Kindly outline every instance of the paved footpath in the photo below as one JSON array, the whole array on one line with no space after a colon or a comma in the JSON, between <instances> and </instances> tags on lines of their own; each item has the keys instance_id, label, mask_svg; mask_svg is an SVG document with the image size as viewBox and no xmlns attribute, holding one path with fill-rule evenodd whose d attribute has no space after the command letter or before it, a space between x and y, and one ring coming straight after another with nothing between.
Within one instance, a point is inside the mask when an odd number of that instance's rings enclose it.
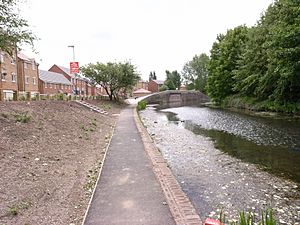
<instances>
[{"instance_id":1,"label":"paved footpath","mask_svg":"<svg viewBox=\"0 0 300 225\"><path fill-rule=\"evenodd\" d=\"M128 107L122 111L110 144L99 181L96 188L90 207L85 220L85 225L108 225L112 224L133 225L139 224L140 225L166 225L175 223L160 185L157 180L154 174L151 163L146 154L142 140L135 123L133 115L133 107Z\"/></svg>"}]
</instances>

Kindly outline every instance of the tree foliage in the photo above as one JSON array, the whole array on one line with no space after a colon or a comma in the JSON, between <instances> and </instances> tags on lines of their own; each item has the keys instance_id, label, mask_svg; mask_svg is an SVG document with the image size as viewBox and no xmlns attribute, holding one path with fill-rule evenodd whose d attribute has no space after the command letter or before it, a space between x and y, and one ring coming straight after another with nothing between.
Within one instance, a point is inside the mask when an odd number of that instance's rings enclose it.
<instances>
[{"instance_id":1,"label":"tree foliage","mask_svg":"<svg viewBox=\"0 0 300 225\"><path fill-rule=\"evenodd\" d=\"M166 78L167 76L165 83L164 83L168 88L170 90L174 90L178 89L179 91L181 84L181 76L176 70L171 72L167 70L166 71Z\"/></svg>"},{"instance_id":2,"label":"tree foliage","mask_svg":"<svg viewBox=\"0 0 300 225\"><path fill-rule=\"evenodd\" d=\"M151 71L149 75L149 81L152 80L157 80L156 74L154 70L153 72Z\"/></svg>"},{"instance_id":3,"label":"tree foliage","mask_svg":"<svg viewBox=\"0 0 300 225\"><path fill-rule=\"evenodd\" d=\"M225 35L219 34L216 41L213 45L211 52L211 57L208 68L209 68L209 74L207 86L207 90L209 95L215 102L219 103L226 97L235 93L234 88L234 72L237 68L237 64L240 57L245 44L247 38L248 28L245 26L239 26L235 28L227 31Z\"/></svg>"},{"instance_id":4,"label":"tree foliage","mask_svg":"<svg viewBox=\"0 0 300 225\"><path fill-rule=\"evenodd\" d=\"M26 20L20 17L18 13L17 6L20 0L0 0L0 49L6 52L11 55L17 46L21 44L29 44L33 47L33 42L36 38L28 28L29 26Z\"/></svg>"},{"instance_id":5,"label":"tree foliage","mask_svg":"<svg viewBox=\"0 0 300 225\"><path fill-rule=\"evenodd\" d=\"M243 96L251 96L261 100L270 100L285 104L288 102L297 102L300 98L300 9L300 5L298 1L290 0L277 0L272 6L271 4L266 12L262 17L256 27L252 28L247 42L236 72L235 78L236 82L235 89Z\"/></svg>"},{"instance_id":6,"label":"tree foliage","mask_svg":"<svg viewBox=\"0 0 300 225\"><path fill-rule=\"evenodd\" d=\"M87 77L91 78L94 83L102 86L105 90L111 101L112 100L118 100L120 92L125 92L133 88L133 87L140 78L136 71L136 69L130 62L120 63L112 63L110 62L106 64L97 62L96 64L89 64L81 68L82 73Z\"/></svg>"},{"instance_id":7,"label":"tree foliage","mask_svg":"<svg viewBox=\"0 0 300 225\"><path fill-rule=\"evenodd\" d=\"M300 101L300 5L298 0L276 0L268 8L256 25L250 28L240 27L230 30L224 35L219 35L211 50L211 59L209 65L208 92L212 99L217 102L221 102L225 97L236 94L242 97L251 97L257 102L269 102L269 105L275 105L281 109L292 104L298 105Z\"/></svg>"},{"instance_id":8,"label":"tree foliage","mask_svg":"<svg viewBox=\"0 0 300 225\"><path fill-rule=\"evenodd\" d=\"M208 70L209 56L208 56L204 53L203 53L198 56L199 55L195 55L192 60L187 62L184 66L181 74L189 90L197 90L202 92L205 93L205 89L207 82L208 74Z\"/></svg>"}]
</instances>

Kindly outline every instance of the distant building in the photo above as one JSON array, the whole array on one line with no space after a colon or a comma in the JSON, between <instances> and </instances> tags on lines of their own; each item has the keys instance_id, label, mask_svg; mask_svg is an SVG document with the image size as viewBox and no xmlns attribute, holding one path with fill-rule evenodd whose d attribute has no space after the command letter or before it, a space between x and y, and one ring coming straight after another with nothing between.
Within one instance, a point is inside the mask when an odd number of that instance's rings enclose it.
<instances>
[{"instance_id":1,"label":"distant building","mask_svg":"<svg viewBox=\"0 0 300 225\"><path fill-rule=\"evenodd\" d=\"M138 89L133 92L133 97L139 97L146 96L152 93L151 91L143 89L143 88L139 89Z\"/></svg>"},{"instance_id":2,"label":"distant building","mask_svg":"<svg viewBox=\"0 0 300 225\"><path fill-rule=\"evenodd\" d=\"M39 89L41 94L55 94L59 93L70 94L72 93L72 83L63 75L59 73L52 72L50 71L40 70L39 73Z\"/></svg>"},{"instance_id":3,"label":"distant building","mask_svg":"<svg viewBox=\"0 0 300 225\"><path fill-rule=\"evenodd\" d=\"M136 84L133 89L134 91L142 88L143 89L148 90L148 81L139 80Z\"/></svg>"},{"instance_id":4,"label":"distant building","mask_svg":"<svg viewBox=\"0 0 300 225\"><path fill-rule=\"evenodd\" d=\"M159 92L160 87L164 84L164 81L160 80L150 80L148 84L148 90L152 92L152 93L157 92Z\"/></svg>"},{"instance_id":5,"label":"distant building","mask_svg":"<svg viewBox=\"0 0 300 225\"><path fill-rule=\"evenodd\" d=\"M72 90L73 94L85 95L89 95L88 81L86 78L79 74L72 74L70 73L70 69L65 67L54 64L48 71L49 71L62 74L72 83ZM90 92L92 92L91 90Z\"/></svg>"}]
</instances>

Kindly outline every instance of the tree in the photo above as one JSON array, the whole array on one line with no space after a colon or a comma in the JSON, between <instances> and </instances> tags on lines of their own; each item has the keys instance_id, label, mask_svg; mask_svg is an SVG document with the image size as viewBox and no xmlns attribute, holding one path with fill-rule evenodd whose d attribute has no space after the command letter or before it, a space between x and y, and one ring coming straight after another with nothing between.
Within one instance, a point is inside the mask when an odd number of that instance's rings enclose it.
<instances>
[{"instance_id":1,"label":"tree","mask_svg":"<svg viewBox=\"0 0 300 225\"><path fill-rule=\"evenodd\" d=\"M157 80L156 74L154 70L153 73L151 70L149 77L149 81L152 80Z\"/></svg>"},{"instance_id":2,"label":"tree","mask_svg":"<svg viewBox=\"0 0 300 225\"><path fill-rule=\"evenodd\" d=\"M181 76L176 70L171 72L167 70L166 69L166 73L167 79L166 77L165 85L168 86L169 90L173 90L178 89L179 91L181 84Z\"/></svg>"},{"instance_id":3,"label":"tree","mask_svg":"<svg viewBox=\"0 0 300 225\"><path fill-rule=\"evenodd\" d=\"M224 98L233 94L237 92L234 89L234 72L237 68L238 61L241 56L241 52L244 47L247 37L248 28L245 26L240 26L233 29L227 31L226 35L218 35L217 40L213 45L211 52L211 57L208 68L209 69L209 73L207 85L207 89L208 93L212 100L217 103L221 103Z\"/></svg>"},{"instance_id":4,"label":"tree","mask_svg":"<svg viewBox=\"0 0 300 225\"><path fill-rule=\"evenodd\" d=\"M300 58L300 32L300 9L298 1L288 0L277 0L274 4L270 5L266 12L261 18L257 25L249 30L248 34L248 38L237 67L234 78L236 82L234 88L241 96L250 96L262 101L267 100L285 104L287 102L297 102L300 98L300 75L299 77L300 66L299 62Z\"/></svg>"},{"instance_id":5,"label":"tree","mask_svg":"<svg viewBox=\"0 0 300 225\"><path fill-rule=\"evenodd\" d=\"M33 42L36 38L32 33L32 32L27 29L29 26L26 20L20 18L17 12L17 5L20 0L0 0L0 49L6 52L11 55L12 55L18 45L23 44L29 44L33 47Z\"/></svg>"},{"instance_id":6,"label":"tree","mask_svg":"<svg viewBox=\"0 0 300 225\"><path fill-rule=\"evenodd\" d=\"M130 62L120 63L109 63L105 64L97 62L96 64L89 64L81 68L82 73L87 77L91 78L94 83L102 86L105 90L111 101L112 100L119 100L119 94L121 91L124 92L133 88L133 87L140 78L136 71L136 69Z\"/></svg>"},{"instance_id":7,"label":"tree","mask_svg":"<svg viewBox=\"0 0 300 225\"><path fill-rule=\"evenodd\" d=\"M182 75L187 86L189 90L190 90L194 89L205 93L205 89L207 82L208 74L208 70L209 56L208 56L204 53L203 53L198 56L199 55L195 55L192 60L187 62L184 66L183 68Z\"/></svg>"}]
</instances>

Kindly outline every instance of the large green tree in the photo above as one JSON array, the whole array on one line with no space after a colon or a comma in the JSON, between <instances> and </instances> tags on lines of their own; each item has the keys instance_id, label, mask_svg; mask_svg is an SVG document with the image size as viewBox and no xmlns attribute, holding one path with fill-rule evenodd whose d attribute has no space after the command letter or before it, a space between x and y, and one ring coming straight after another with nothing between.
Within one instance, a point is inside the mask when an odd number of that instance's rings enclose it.
<instances>
[{"instance_id":1,"label":"large green tree","mask_svg":"<svg viewBox=\"0 0 300 225\"><path fill-rule=\"evenodd\" d=\"M259 90L264 96L275 100L275 101L283 103L288 102L299 102L300 98L300 4L298 0L278 0L268 8L265 16L262 20L262 25L268 27L269 34L267 37L265 45L267 47L268 69L265 75L260 80Z\"/></svg>"},{"instance_id":2,"label":"large green tree","mask_svg":"<svg viewBox=\"0 0 300 225\"><path fill-rule=\"evenodd\" d=\"M6 52L11 55L12 55L17 46L25 43L33 46L33 42L36 38L28 28L29 26L26 20L20 17L17 10L18 6L19 0L0 0L0 49Z\"/></svg>"},{"instance_id":3,"label":"large green tree","mask_svg":"<svg viewBox=\"0 0 300 225\"><path fill-rule=\"evenodd\" d=\"M227 31L225 35L219 34L216 41L213 45L211 52L211 57L209 65L209 74L207 86L207 91L212 100L219 104L224 98L235 93L234 88L234 72L237 68L239 58L241 57L242 49L244 48L247 37L248 28L245 26L239 26L235 28Z\"/></svg>"},{"instance_id":4,"label":"large green tree","mask_svg":"<svg viewBox=\"0 0 300 225\"><path fill-rule=\"evenodd\" d=\"M260 100L269 100L281 103L292 102L297 102L300 98L300 9L300 5L298 1L290 0L279 0L270 5L266 12L261 18L256 26L250 29L247 41L241 57L238 63L238 67L235 73L235 82L234 89L241 95L254 97Z\"/></svg>"},{"instance_id":5,"label":"large green tree","mask_svg":"<svg viewBox=\"0 0 300 225\"><path fill-rule=\"evenodd\" d=\"M167 70L166 71L166 78L165 85L167 86L169 90L173 90L178 89L179 91L181 84L181 76L176 70L171 72Z\"/></svg>"},{"instance_id":6,"label":"large green tree","mask_svg":"<svg viewBox=\"0 0 300 225\"><path fill-rule=\"evenodd\" d=\"M194 89L205 93L205 89L207 82L208 74L208 70L209 56L208 56L204 53L203 53L199 55L195 55L192 60L187 62L184 66L182 72L182 76L189 90L193 90Z\"/></svg>"},{"instance_id":7,"label":"large green tree","mask_svg":"<svg viewBox=\"0 0 300 225\"><path fill-rule=\"evenodd\" d=\"M106 64L98 62L95 64L91 63L81 68L81 72L87 77L91 78L94 83L102 86L105 90L111 101L112 100L119 100L119 94L127 91L133 88L133 87L140 78L138 74L134 65L129 62L121 63L108 63Z\"/></svg>"}]
</instances>

